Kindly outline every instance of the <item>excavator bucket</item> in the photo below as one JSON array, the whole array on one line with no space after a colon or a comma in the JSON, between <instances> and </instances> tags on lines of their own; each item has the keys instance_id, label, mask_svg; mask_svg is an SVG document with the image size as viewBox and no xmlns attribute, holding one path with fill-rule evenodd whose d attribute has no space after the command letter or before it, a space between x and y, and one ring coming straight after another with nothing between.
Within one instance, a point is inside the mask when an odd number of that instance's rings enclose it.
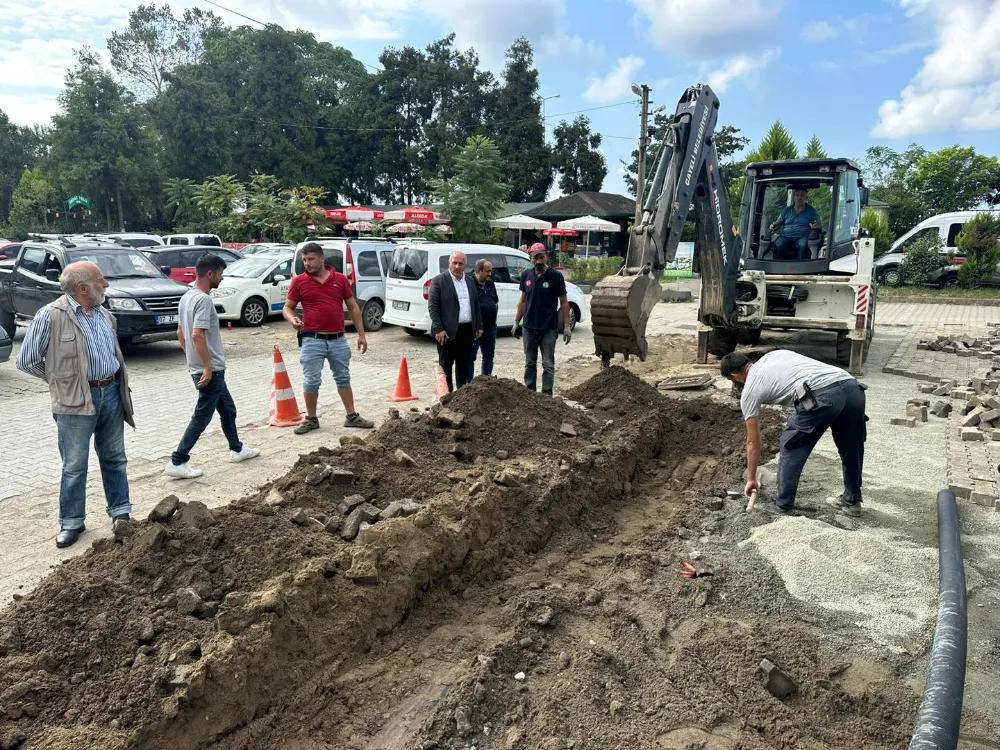
<instances>
[{"instance_id":1,"label":"excavator bucket","mask_svg":"<svg viewBox=\"0 0 1000 750\"><path fill-rule=\"evenodd\" d=\"M646 328L649 316L662 295L660 284L646 272L631 276L610 276L601 280L594 289L591 301L592 326L597 354L606 362L618 354L638 356L643 361L647 358L648 347L645 337Z\"/></svg>"}]
</instances>

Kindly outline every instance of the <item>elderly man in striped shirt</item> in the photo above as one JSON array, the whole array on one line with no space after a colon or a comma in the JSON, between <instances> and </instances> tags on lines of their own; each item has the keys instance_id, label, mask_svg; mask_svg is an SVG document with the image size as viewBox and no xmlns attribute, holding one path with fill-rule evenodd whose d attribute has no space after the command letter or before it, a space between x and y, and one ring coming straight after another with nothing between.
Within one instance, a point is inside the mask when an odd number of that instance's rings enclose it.
<instances>
[{"instance_id":1,"label":"elderly man in striped shirt","mask_svg":"<svg viewBox=\"0 0 1000 750\"><path fill-rule=\"evenodd\" d=\"M108 512L116 528L129 521L131 511L124 440L124 422L135 427L126 367L117 340L115 319L102 305L108 285L97 265L87 260L67 265L60 278L63 296L39 310L28 329L16 362L17 369L48 381L58 434L58 445L63 464L60 491L60 529L55 546L62 548L74 544L85 529L86 485L90 445L92 437L100 465Z\"/></svg>"}]
</instances>

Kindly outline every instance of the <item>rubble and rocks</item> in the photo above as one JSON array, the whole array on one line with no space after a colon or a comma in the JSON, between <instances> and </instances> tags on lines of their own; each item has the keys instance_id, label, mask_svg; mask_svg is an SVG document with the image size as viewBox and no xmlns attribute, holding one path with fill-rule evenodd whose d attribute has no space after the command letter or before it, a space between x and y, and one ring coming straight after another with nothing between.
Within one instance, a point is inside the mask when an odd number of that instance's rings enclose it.
<instances>
[{"instance_id":1,"label":"rubble and rocks","mask_svg":"<svg viewBox=\"0 0 1000 750\"><path fill-rule=\"evenodd\" d=\"M784 700L798 691L798 686L794 680L768 659L763 659L759 665L759 669L764 687L778 700Z\"/></svg>"}]
</instances>

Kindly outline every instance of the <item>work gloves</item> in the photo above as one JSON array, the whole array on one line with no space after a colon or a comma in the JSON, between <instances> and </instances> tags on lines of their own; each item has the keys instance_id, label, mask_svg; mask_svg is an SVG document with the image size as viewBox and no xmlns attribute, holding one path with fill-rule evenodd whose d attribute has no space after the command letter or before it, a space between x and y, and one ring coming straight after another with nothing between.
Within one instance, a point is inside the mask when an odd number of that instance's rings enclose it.
<instances>
[{"instance_id":1,"label":"work gloves","mask_svg":"<svg viewBox=\"0 0 1000 750\"><path fill-rule=\"evenodd\" d=\"M514 338L519 339L522 337L523 330L522 325L520 321L515 321L512 333L513 333Z\"/></svg>"},{"instance_id":2,"label":"work gloves","mask_svg":"<svg viewBox=\"0 0 1000 750\"><path fill-rule=\"evenodd\" d=\"M570 326L566 325L563 331L563 337L564 343L568 345L570 343L572 335L572 330Z\"/></svg>"}]
</instances>

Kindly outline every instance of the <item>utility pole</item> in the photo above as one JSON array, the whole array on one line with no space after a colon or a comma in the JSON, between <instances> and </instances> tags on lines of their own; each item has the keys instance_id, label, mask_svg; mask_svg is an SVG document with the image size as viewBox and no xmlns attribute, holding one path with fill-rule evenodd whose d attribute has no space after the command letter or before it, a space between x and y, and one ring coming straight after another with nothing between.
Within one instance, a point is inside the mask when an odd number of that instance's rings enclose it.
<instances>
[{"instance_id":1,"label":"utility pole","mask_svg":"<svg viewBox=\"0 0 1000 750\"><path fill-rule=\"evenodd\" d=\"M651 90L649 86L644 84L640 86L633 83L631 88L641 99L641 122L638 149L638 166L636 190L636 202L635 223L637 227L641 219L642 212L646 162L646 153L648 137L649 95Z\"/></svg>"}]
</instances>

